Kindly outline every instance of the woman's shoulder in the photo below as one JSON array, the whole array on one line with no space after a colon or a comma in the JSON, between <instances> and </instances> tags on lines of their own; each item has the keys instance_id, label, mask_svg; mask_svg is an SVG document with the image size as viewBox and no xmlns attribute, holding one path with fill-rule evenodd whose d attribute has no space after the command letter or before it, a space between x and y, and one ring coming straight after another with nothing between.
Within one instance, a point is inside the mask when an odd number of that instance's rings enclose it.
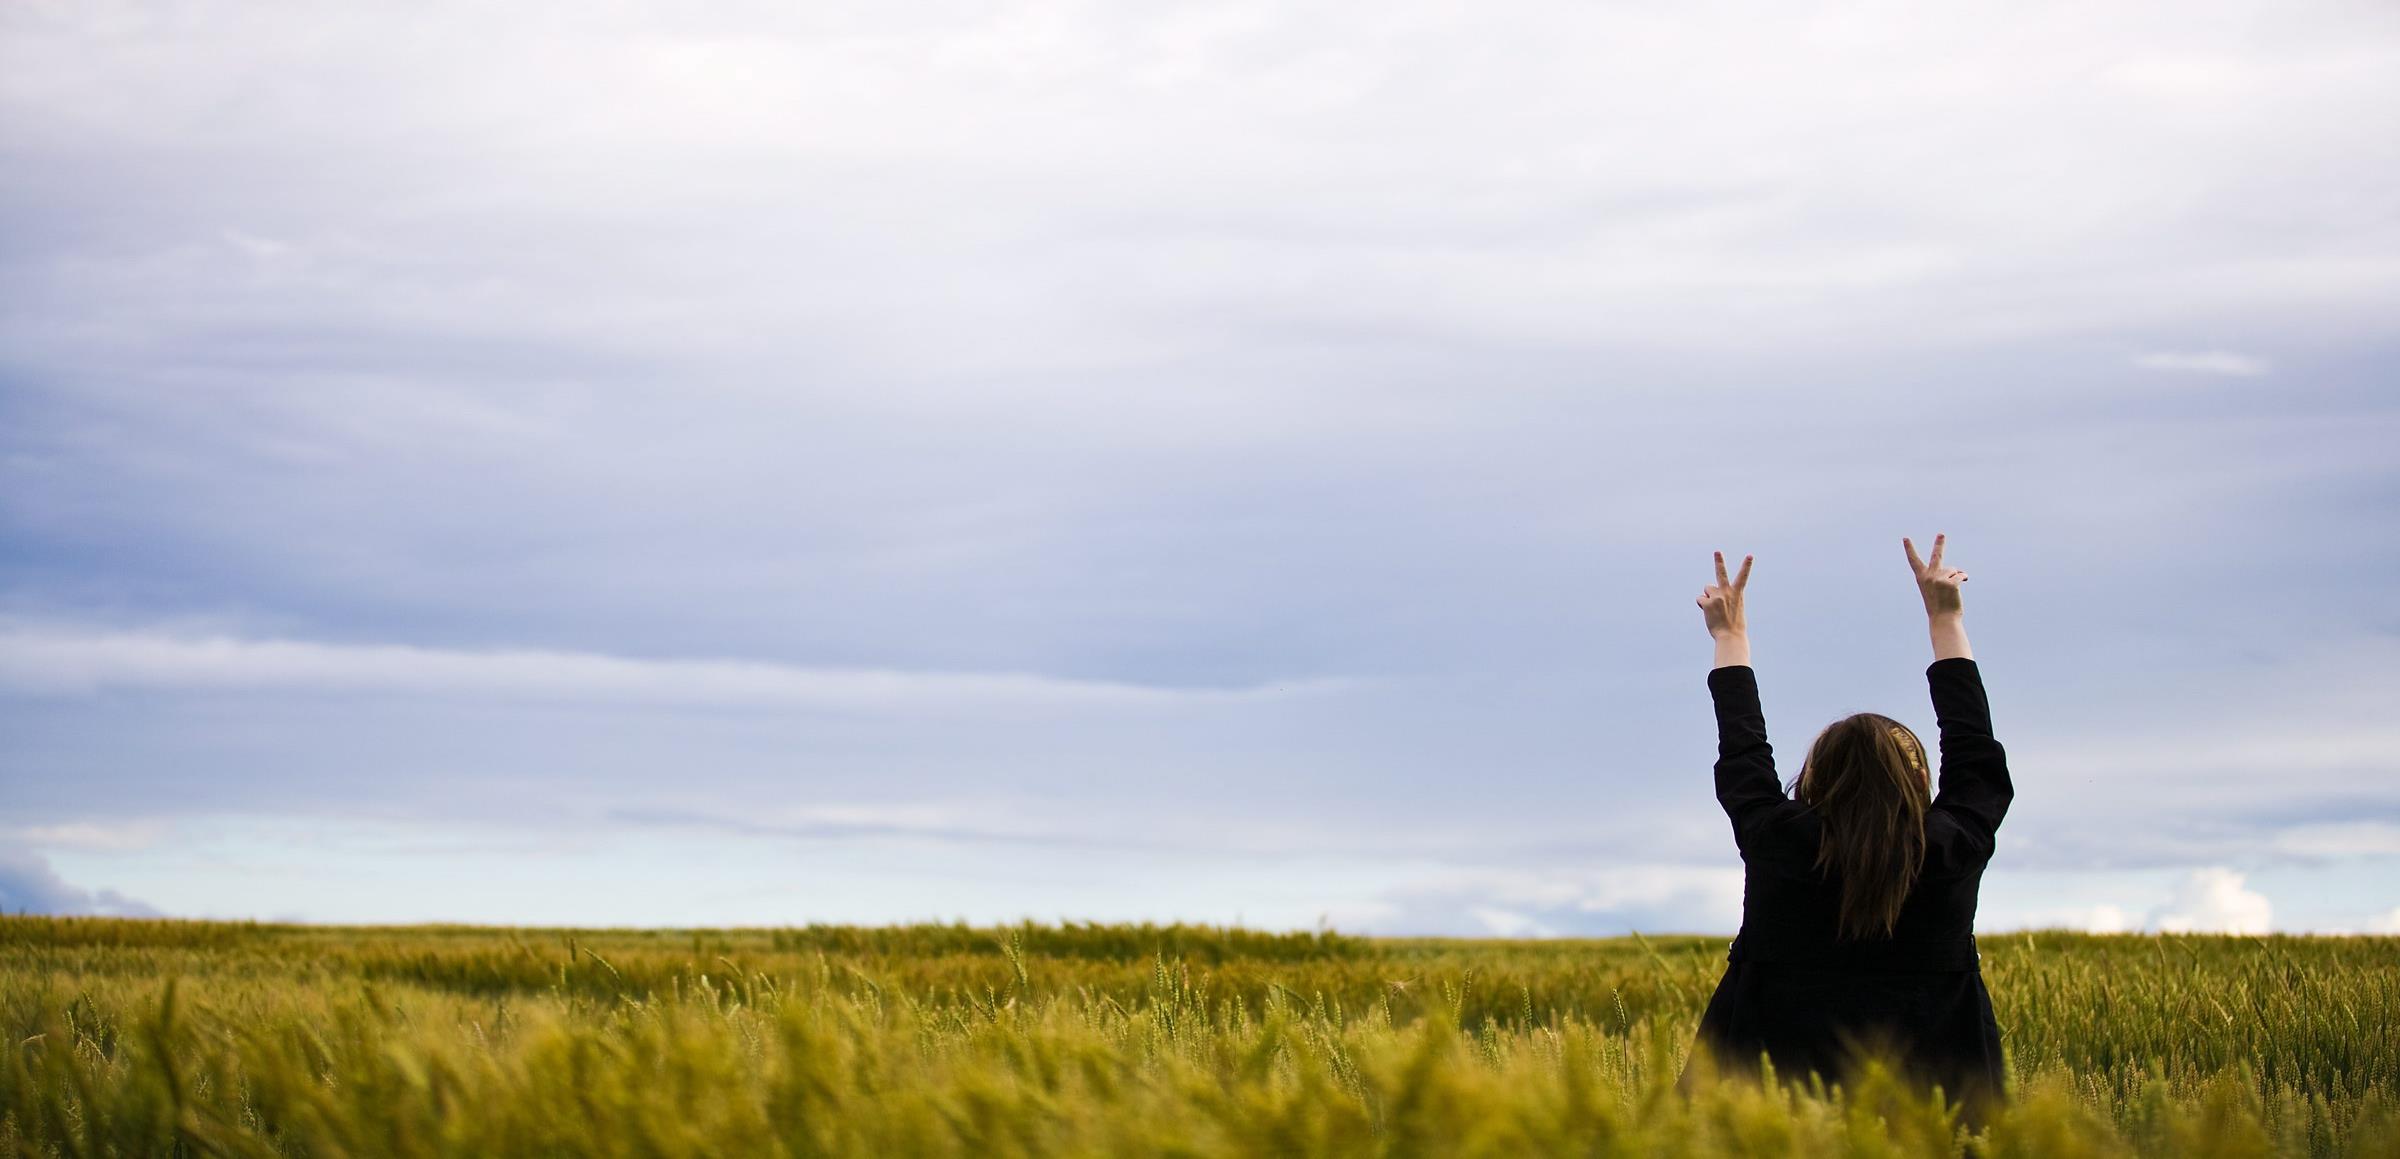
<instances>
[{"instance_id":1,"label":"woman's shoulder","mask_svg":"<svg viewBox=\"0 0 2400 1159\"><path fill-rule=\"evenodd\" d=\"M1804 803L1787 799L1769 807L1766 815L1752 832L1745 856L1754 859L1776 859L1793 861L1802 865L1812 865L1819 849L1822 828L1821 821L1813 809Z\"/></svg>"},{"instance_id":2,"label":"woman's shoulder","mask_svg":"<svg viewBox=\"0 0 2400 1159\"><path fill-rule=\"evenodd\" d=\"M1928 811L1926 817L1926 852L1924 873L1930 876L1953 876L1979 872L1989 860L1988 852L1978 838L1949 809L1935 808Z\"/></svg>"}]
</instances>

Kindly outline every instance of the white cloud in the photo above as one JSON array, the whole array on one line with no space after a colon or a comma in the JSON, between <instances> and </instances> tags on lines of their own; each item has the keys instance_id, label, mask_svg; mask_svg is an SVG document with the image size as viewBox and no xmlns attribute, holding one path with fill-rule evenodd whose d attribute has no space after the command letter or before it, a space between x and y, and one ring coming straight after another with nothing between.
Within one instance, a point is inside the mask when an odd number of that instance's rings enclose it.
<instances>
[{"instance_id":1,"label":"white cloud","mask_svg":"<svg viewBox=\"0 0 2400 1159\"><path fill-rule=\"evenodd\" d=\"M2152 913L2149 926L2168 933L2205 933L2264 934L2271 929L2272 908L2268 898L2243 886L2244 875L2221 866L2193 870L2177 889L2169 904Z\"/></svg>"},{"instance_id":2,"label":"white cloud","mask_svg":"<svg viewBox=\"0 0 2400 1159\"><path fill-rule=\"evenodd\" d=\"M2400 823L2370 820L2299 825L2275 831L2265 844L2272 851L2302 858L2338 858L2400 854Z\"/></svg>"},{"instance_id":3,"label":"white cloud","mask_svg":"<svg viewBox=\"0 0 2400 1159\"><path fill-rule=\"evenodd\" d=\"M2194 352L2156 352L2139 355L2132 360L2135 366L2150 370L2238 377L2255 377L2267 374L2271 367L2265 360L2257 357L2219 350Z\"/></svg>"},{"instance_id":4,"label":"white cloud","mask_svg":"<svg viewBox=\"0 0 2400 1159\"><path fill-rule=\"evenodd\" d=\"M2400 905L2389 910L2370 916L2364 923L2365 932L2375 934L2400 934Z\"/></svg>"},{"instance_id":5,"label":"white cloud","mask_svg":"<svg viewBox=\"0 0 2400 1159\"><path fill-rule=\"evenodd\" d=\"M2079 927L2095 933L2107 933L2124 932L2132 927L2130 916L2117 906L2104 904L2093 907L2082 919Z\"/></svg>"},{"instance_id":6,"label":"white cloud","mask_svg":"<svg viewBox=\"0 0 2400 1159\"><path fill-rule=\"evenodd\" d=\"M2010 912L2003 914L1979 914L1978 930L2071 929L2094 933L2122 933L2136 928L2131 915L2122 907L2112 904L2097 904L2086 906L2055 907Z\"/></svg>"},{"instance_id":7,"label":"white cloud","mask_svg":"<svg viewBox=\"0 0 2400 1159\"><path fill-rule=\"evenodd\" d=\"M113 889L88 890L62 880L42 856L0 847L0 913L18 913L144 917L158 916L159 910Z\"/></svg>"},{"instance_id":8,"label":"white cloud","mask_svg":"<svg viewBox=\"0 0 2400 1159\"><path fill-rule=\"evenodd\" d=\"M1641 864L1592 868L1528 869L1485 867L1441 870L1386 889L1370 900L1334 908L1337 925L1370 933L1480 935L1540 937L1623 933L1627 930L1731 932L1739 925L1743 885L1741 868Z\"/></svg>"},{"instance_id":9,"label":"white cloud","mask_svg":"<svg viewBox=\"0 0 2400 1159\"><path fill-rule=\"evenodd\" d=\"M1099 709L1191 705L1272 699L1335 690L1350 683L1331 679L1296 680L1236 688L1188 688L1060 678L1031 674L832 668L730 659L643 659L584 652L529 650L474 651L79 628L0 622L0 687L21 693L85 693L116 689L396 693L426 697L864 711L999 708Z\"/></svg>"},{"instance_id":10,"label":"white cloud","mask_svg":"<svg viewBox=\"0 0 2400 1159\"><path fill-rule=\"evenodd\" d=\"M15 836L25 844L36 847L82 850L123 851L146 849L155 845L167 834L169 827L164 821L146 819L114 822L73 822L23 827L15 831Z\"/></svg>"},{"instance_id":11,"label":"white cloud","mask_svg":"<svg viewBox=\"0 0 2400 1159\"><path fill-rule=\"evenodd\" d=\"M347 5L261 22L234 6L186 21L117 20L68 5L16 23L0 128L88 169L130 156L189 196L140 211L252 257L347 243L360 260L281 280L192 268L175 240L71 267L76 303L19 296L26 339L56 340L50 317L148 330L207 331L232 318L396 318L462 336L506 327L663 351L771 346L789 337L915 368L1052 367L1170 356L1294 323L1510 338L1718 347L1727 324L1788 342L1892 344L1980 333L2085 330L2096 320L2149 324L2260 307L2360 309L2400 277L2368 211L2290 213L2382 180L2381 120L2352 114L2389 104L2388 33L2374 22L2258 14L2197 27L2169 4L2096 24L2076 5L1947 10L1945 19L1896 23L1868 13L1807 17L1770 5L1709 5L1656 14L1566 3L1514 22L1464 24L1453 5L1394 3L1365 41L1342 5L1289 3L1201 21L1096 8L1006 4L935 16L907 6L694 20L681 6L631 4L575 21L436 2L393 15ZM218 157L261 157L317 178L262 191Z\"/></svg>"},{"instance_id":12,"label":"white cloud","mask_svg":"<svg viewBox=\"0 0 2400 1159\"><path fill-rule=\"evenodd\" d=\"M2400 816L2394 813L2394 751L2400 751L2400 723L2384 710L2400 673L2400 641L2372 634L2344 639L2329 633L2310 633L2317 643L2277 641L2256 655L2228 661L2190 655L2182 642L2158 645L2175 651L2179 670L2188 680L2167 697L2150 690L2110 689L2107 696L2057 697L2025 710L2003 736L2017 765L2028 777L2007 843L2025 863L2055 867L2170 866L2320 860L2400 854ZM2146 818L2140 826L2122 823L2129 815Z\"/></svg>"},{"instance_id":13,"label":"white cloud","mask_svg":"<svg viewBox=\"0 0 2400 1159\"><path fill-rule=\"evenodd\" d=\"M1525 914L1487 906L1471 906L1467 912L1483 925L1484 931L1496 936L1510 938L1541 937L1556 936L1556 930Z\"/></svg>"}]
</instances>

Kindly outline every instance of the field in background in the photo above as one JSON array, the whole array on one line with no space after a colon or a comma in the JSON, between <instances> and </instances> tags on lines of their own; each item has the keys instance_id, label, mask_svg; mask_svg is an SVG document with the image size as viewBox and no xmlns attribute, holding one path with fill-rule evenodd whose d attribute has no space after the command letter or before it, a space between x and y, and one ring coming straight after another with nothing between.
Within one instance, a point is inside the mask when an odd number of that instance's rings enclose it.
<instances>
[{"instance_id":1,"label":"field in background","mask_svg":"<svg viewBox=\"0 0 2400 1159\"><path fill-rule=\"evenodd\" d=\"M1672 1089L1703 1004L1723 967L1725 940L1679 937L1562 941L1382 939L1173 926L615 931L314 927L0 916L1 1152L9 1155L864 1154L1954 1154L1966 1139L1930 1101L1877 1077L1830 1094L1721 1085L1686 1100ZM2400 1155L2400 939L2039 934L1985 938L1982 958L2015 1072L2017 1100L1976 1140L1982 1154Z\"/></svg>"}]
</instances>

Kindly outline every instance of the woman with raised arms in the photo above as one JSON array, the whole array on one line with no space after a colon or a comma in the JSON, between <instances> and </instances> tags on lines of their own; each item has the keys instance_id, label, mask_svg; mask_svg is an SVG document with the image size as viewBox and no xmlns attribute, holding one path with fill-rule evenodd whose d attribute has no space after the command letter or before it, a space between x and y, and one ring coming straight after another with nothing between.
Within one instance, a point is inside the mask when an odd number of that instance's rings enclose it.
<instances>
[{"instance_id":1,"label":"woman with raised arms","mask_svg":"<svg viewBox=\"0 0 2400 1159\"><path fill-rule=\"evenodd\" d=\"M1716 580L1697 600L1716 651L1708 678L1719 729L1714 785L1745 866L1743 921L1724 974L1702 1017L1695 1050L1720 1072L1756 1073L1762 1053L1784 1077L1841 1080L1871 1051L1900 1064L1906 1074L1941 1086L1974 1126L2005 1093L2000 1034L1972 935L1980 881L2014 790L1963 622L1961 587L1968 575L1944 564L1945 536L1938 535L1926 560L1905 537L1902 544L1926 611L1934 659L1926 671L1940 738L1939 784L1928 777L1925 747L1907 727L1878 713L1860 713L1835 721L1814 739L1788 796L1778 780L1760 704L1743 603L1752 557L1729 579L1723 552L1716 554Z\"/></svg>"}]
</instances>

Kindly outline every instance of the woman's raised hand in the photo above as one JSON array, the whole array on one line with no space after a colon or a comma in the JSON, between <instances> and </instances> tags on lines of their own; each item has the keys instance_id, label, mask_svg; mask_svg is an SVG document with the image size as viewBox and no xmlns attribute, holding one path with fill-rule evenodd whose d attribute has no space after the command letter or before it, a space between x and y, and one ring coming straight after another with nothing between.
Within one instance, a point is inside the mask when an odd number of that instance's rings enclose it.
<instances>
[{"instance_id":1,"label":"woman's raised hand","mask_svg":"<svg viewBox=\"0 0 2400 1159\"><path fill-rule=\"evenodd\" d=\"M1743 603L1743 592L1751 570L1753 556L1744 557L1738 576L1728 578L1724 554L1720 551L1715 553L1716 583L1705 587L1697 602L1703 612L1707 629L1712 637L1747 635Z\"/></svg>"},{"instance_id":2,"label":"woman's raised hand","mask_svg":"<svg viewBox=\"0 0 2400 1159\"><path fill-rule=\"evenodd\" d=\"M1967 572L1944 566L1945 535L1937 534L1929 559L1920 560L1911 540L1904 536L1903 543L1909 565L1920 590L1928 617L1954 616L1963 614L1960 585L1968 579Z\"/></svg>"}]
</instances>

